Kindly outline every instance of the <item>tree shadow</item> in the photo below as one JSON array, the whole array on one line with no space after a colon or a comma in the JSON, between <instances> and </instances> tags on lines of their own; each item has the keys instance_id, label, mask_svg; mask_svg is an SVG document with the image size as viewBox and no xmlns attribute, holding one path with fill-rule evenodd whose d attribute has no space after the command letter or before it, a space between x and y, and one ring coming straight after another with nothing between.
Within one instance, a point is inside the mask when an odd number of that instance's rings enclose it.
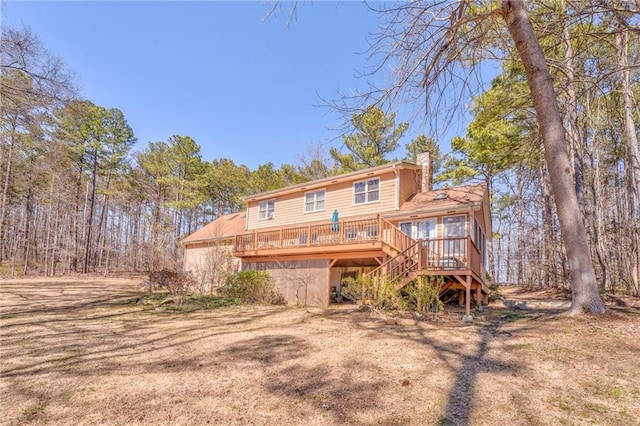
<instances>
[{"instance_id":1,"label":"tree shadow","mask_svg":"<svg viewBox=\"0 0 640 426\"><path fill-rule=\"evenodd\" d=\"M184 346L220 336L262 330L270 326L258 324L260 320L277 314L281 309L252 312L244 312L242 316L232 314L216 316L217 323L210 323L207 315L187 314L192 323L189 327L173 327L172 323L175 318L187 319L175 313L159 315L155 312L149 312L152 308L133 307L120 312L89 316L83 316L82 311L94 303L79 302L76 306L29 321L17 321L3 325L1 337L3 358L24 357L20 351L31 350L25 359L34 359L29 363L8 364L0 370L0 375L4 378L36 376L49 373L84 376L116 371L121 361L142 354L149 355L171 348ZM25 337L22 330L35 327L41 331ZM113 319L119 319L122 323L114 325ZM99 366L88 366L99 361ZM109 308L107 304L101 306Z\"/></svg>"},{"instance_id":2,"label":"tree shadow","mask_svg":"<svg viewBox=\"0 0 640 426\"><path fill-rule=\"evenodd\" d=\"M353 360L346 360L337 365L331 365L321 361L307 366L305 361L317 350L306 340L290 335L277 335L273 334L243 340L215 354L215 358L223 362L232 362L236 364L246 364L244 368L256 368L267 371L260 384L269 395L273 395L296 406L302 403L305 417L329 421L333 424L362 424L361 414L375 409L380 405L379 391L390 385L379 378L378 371L369 372L368 377L352 373L363 367ZM381 425L394 423L381 420Z\"/></svg>"},{"instance_id":3,"label":"tree shadow","mask_svg":"<svg viewBox=\"0 0 640 426\"><path fill-rule=\"evenodd\" d=\"M300 403L297 421L313 415L316 421L337 424L415 424L416 420L405 413L385 413L378 407L389 403L391 395L411 392L411 388L398 387L397 378L369 358L345 357L332 364L322 357L314 357L324 349L298 330L289 334L279 321L275 326L264 319L280 313L282 309L255 310L251 308L221 310L212 315L204 313L152 313L137 305L122 306L119 297L94 294L98 297L89 301L78 296L75 304L65 298L65 305L51 312L18 308L22 313L9 322L15 350L19 349L19 334L29 326L37 327L37 334L28 337L42 340L35 346L45 348L46 354L20 358L19 363L4 363L0 375L11 384L49 374L64 376L107 376L116 372L132 358L141 363L135 371L145 373L161 371L183 373L197 372L203 366L222 375L228 367L239 377L248 369L259 372L256 376L257 384L266 394L287 402ZM492 341L503 335L502 325L509 323L510 318L465 326L458 320L454 325L396 324L353 309L330 309L321 312L305 310L301 318L290 323L292 327L305 328L310 334L318 323L328 320L337 323L330 328L332 332L351 327L371 339L402 345L403 341L422 348L439 359L441 365L453 374L445 404L441 405L440 424L470 425L475 406L478 376L484 372L515 373L522 367L515 363L505 363L493 358ZM468 330L469 341L450 340L434 334L447 328ZM211 339L223 345L221 349L205 353L198 348L199 343ZM111 303L120 304L123 312L91 311L93 307L108 308ZM7 331L3 323L2 338L6 343ZM189 321L178 325L173 323L176 318ZM87 317L88 311L97 313ZM177 348L163 353L167 348Z\"/></svg>"},{"instance_id":4,"label":"tree shadow","mask_svg":"<svg viewBox=\"0 0 640 426\"><path fill-rule=\"evenodd\" d=\"M361 330L366 330L372 338L389 337L410 341L432 349L441 362L453 373L455 378L449 392L439 420L439 425L448 425L465 426L471 424L472 413L475 407L478 375L482 373L515 374L523 367L519 364L500 361L487 354L492 340L512 337L515 331L503 331L503 326L521 318L516 310L514 318L508 315L502 318L498 315L488 321L467 325L458 320L456 324L446 324L444 328L453 328L457 330L464 328L471 330L478 340L470 350L465 344L445 340L432 336L432 332L442 331L443 325L408 321L403 325L400 320L375 318L369 314L360 312L356 309L347 310L341 309L334 310L330 309L319 315L338 321L347 322ZM518 333L524 332L530 328L525 326L518 328ZM533 319L538 318L532 314Z\"/></svg>"}]
</instances>

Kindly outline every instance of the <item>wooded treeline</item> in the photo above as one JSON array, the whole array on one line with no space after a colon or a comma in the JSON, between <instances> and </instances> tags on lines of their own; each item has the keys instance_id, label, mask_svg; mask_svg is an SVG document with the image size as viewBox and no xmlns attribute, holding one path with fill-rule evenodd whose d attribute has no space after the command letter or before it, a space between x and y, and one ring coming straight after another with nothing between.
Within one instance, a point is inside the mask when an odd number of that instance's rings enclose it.
<instances>
[{"instance_id":1,"label":"wooded treeline","mask_svg":"<svg viewBox=\"0 0 640 426\"><path fill-rule=\"evenodd\" d=\"M575 3L549 1L531 3L531 17L552 74L566 131L572 176L588 235L596 278L601 289L640 294L640 158L638 154L640 75L640 22L636 6L631 4L588 2ZM492 273L497 281L547 287L569 284L569 266L566 260L547 167L545 163L534 110L521 63L512 51L503 62L502 73L493 81L490 89L473 99L472 110L474 117L465 137L452 140L452 155L447 159L445 180L463 181L473 177L487 181L492 189L494 228ZM494 40L502 40L498 34L493 34Z\"/></svg>"},{"instance_id":2,"label":"wooded treeline","mask_svg":"<svg viewBox=\"0 0 640 426\"><path fill-rule=\"evenodd\" d=\"M269 162L253 170L230 159L202 160L198 144L188 136L174 135L165 141L151 142L140 152L131 152L136 137L119 110L100 107L78 97L72 76L32 33L25 30L2 29L2 125L0 141L1 204L0 209L0 275L36 273L48 275L77 272L145 271L180 259L180 239L221 214L242 209L242 196L390 161L408 124L395 124L395 117L375 108L352 117L353 134L343 136L344 150L315 148L296 165L275 166ZM531 15L548 59L565 122L573 177L588 231L597 279L602 289L639 294L640 263L640 162L638 151L640 76L639 69L640 43L636 17L624 10L576 11L563 2L533 3ZM522 67L514 53L487 91L474 98L471 109L474 117L465 136L452 140L452 153L440 156L433 139L421 136L405 145L408 162L424 148L433 151L441 171L436 180L442 185L482 180L491 185L494 223L492 274L494 281L547 287L568 286L569 274L533 107ZM494 34L496 45L502 35Z\"/></svg>"},{"instance_id":3,"label":"wooded treeline","mask_svg":"<svg viewBox=\"0 0 640 426\"><path fill-rule=\"evenodd\" d=\"M220 215L242 209L243 196L297 183L329 173L320 166L318 160L309 157L309 165L276 167L270 162L252 170L229 159L202 160L199 146L191 137L175 135L165 141L151 142L140 152L132 152L136 139L121 110L95 105L77 94L73 74L65 68L62 60L52 55L34 33L26 29L18 30L2 27L2 67L1 80L2 122L0 140L1 199L0 204L0 275L16 275L34 273L49 275L77 272L144 271L179 261L179 240Z\"/></svg>"}]
</instances>

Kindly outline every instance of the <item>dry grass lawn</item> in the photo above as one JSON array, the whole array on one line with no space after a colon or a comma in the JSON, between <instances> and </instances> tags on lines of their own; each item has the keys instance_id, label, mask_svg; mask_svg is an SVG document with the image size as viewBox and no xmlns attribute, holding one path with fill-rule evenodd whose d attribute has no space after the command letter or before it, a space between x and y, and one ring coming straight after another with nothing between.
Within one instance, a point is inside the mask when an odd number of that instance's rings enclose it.
<instances>
[{"instance_id":1,"label":"dry grass lawn","mask_svg":"<svg viewBox=\"0 0 640 426\"><path fill-rule=\"evenodd\" d=\"M601 317L558 318L551 315L561 308L560 296L547 293L520 293L512 288L505 291L509 300L527 300L530 310L507 309L503 303L494 303L484 313L476 313L474 324L462 324L457 307L436 323L384 318L355 310L353 304L332 309L251 306L222 308L186 313L134 302L141 293L136 280L116 279L39 279L0 282L0 408L0 424L137 425L323 425L328 424L445 425L640 425L640 306L637 299L609 299L609 312Z\"/></svg>"}]
</instances>

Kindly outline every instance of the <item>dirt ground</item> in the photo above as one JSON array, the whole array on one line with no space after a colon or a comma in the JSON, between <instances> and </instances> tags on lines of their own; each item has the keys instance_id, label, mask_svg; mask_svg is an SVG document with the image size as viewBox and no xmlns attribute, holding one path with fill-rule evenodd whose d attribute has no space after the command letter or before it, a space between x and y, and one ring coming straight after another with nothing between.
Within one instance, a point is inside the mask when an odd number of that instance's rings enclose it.
<instances>
[{"instance_id":1,"label":"dirt ground","mask_svg":"<svg viewBox=\"0 0 640 426\"><path fill-rule=\"evenodd\" d=\"M567 318L554 316L566 303L561 294L503 289L507 302L495 302L483 312L476 312L473 324L461 323L459 308L449 308L437 323L374 316L347 305L329 309L247 306L184 313L137 303L139 279L43 279L0 282L1 327L0 332L0 424L111 425L202 425L324 425L329 424L446 425L640 425L640 305L637 299L609 298L607 315Z\"/></svg>"}]
</instances>

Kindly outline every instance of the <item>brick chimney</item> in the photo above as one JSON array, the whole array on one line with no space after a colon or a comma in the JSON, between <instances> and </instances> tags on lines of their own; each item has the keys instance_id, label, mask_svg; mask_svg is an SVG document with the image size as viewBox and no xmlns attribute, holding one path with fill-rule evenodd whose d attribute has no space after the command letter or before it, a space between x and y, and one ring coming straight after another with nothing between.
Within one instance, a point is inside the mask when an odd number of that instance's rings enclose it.
<instances>
[{"instance_id":1,"label":"brick chimney","mask_svg":"<svg viewBox=\"0 0 640 426\"><path fill-rule=\"evenodd\" d=\"M427 151L422 153L417 154L416 159L417 165L421 166L422 170L421 191L423 192L432 191L432 167L430 155L430 152Z\"/></svg>"}]
</instances>

